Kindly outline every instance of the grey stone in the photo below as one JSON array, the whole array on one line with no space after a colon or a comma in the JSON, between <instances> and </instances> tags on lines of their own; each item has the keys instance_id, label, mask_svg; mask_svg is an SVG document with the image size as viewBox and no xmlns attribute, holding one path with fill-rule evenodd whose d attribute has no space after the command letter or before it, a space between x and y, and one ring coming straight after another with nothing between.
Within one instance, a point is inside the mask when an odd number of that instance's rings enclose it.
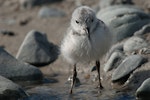
<instances>
[{"instance_id":1,"label":"grey stone","mask_svg":"<svg viewBox=\"0 0 150 100\"><path fill-rule=\"evenodd\" d=\"M124 51L126 52L130 52L131 53L132 52L140 49L148 46L148 43L143 39L139 37L135 36L130 38L126 41L125 42L123 46Z\"/></svg>"},{"instance_id":2,"label":"grey stone","mask_svg":"<svg viewBox=\"0 0 150 100\"><path fill-rule=\"evenodd\" d=\"M149 78L145 80L142 84L137 90L136 93L136 97L141 100L149 100L150 96L150 78Z\"/></svg>"},{"instance_id":3,"label":"grey stone","mask_svg":"<svg viewBox=\"0 0 150 100\"><path fill-rule=\"evenodd\" d=\"M104 71L107 72L117 67L125 57L125 55L120 51L116 51L112 53L112 54L106 63L104 67Z\"/></svg>"},{"instance_id":4,"label":"grey stone","mask_svg":"<svg viewBox=\"0 0 150 100\"><path fill-rule=\"evenodd\" d=\"M142 65L145 61L144 57L143 57L139 55L130 55L132 56L128 56L126 59L125 58L122 62L113 73L112 76L112 82L118 82L122 79L129 75L138 67Z\"/></svg>"},{"instance_id":5,"label":"grey stone","mask_svg":"<svg viewBox=\"0 0 150 100\"><path fill-rule=\"evenodd\" d=\"M48 41L46 37L46 34L44 34L34 30L33 30L29 32L25 38L17 54L16 58L20 60L31 64L37 66L41 66L49 64L56 60L56 59L58 55L58 47L53 44L49 42Z\"/></svg>"},{"instance_id":6,"label":"grey stone","mask_svg":"<svg viewBox=\"0 0 150 100\"><path fill-rule=\"evenodd\" d=\"M146 25L145 25L142 27L143 28L139 30L134 33L134 35L142 35L150 32L150 24Z\"/></svg>"},{"instance_id":7,"label":"grey stone","mask_svg":"<svg viewBox=\"0 0 150 100\"><path fill-rule=\"evenodd\" d=\"M21 86L18 85L13 82L12 81L5 78L1 76L0 77L0 100L18 100L20 98L27 97L27 95L21 87Z\"/></svg>"},{"instance_id":8,"label":"grey stone","mask_svg":"<svg viewBox=\"0 0 150 100\"><path fill-rule=\"evenodd\" d=\"M120 5L123 4L121 5L126 4L133 4L132 0L100 0L100 7L101 9L104 8L114 5Z\"/></svg>"},{"instance_id":9,"label":"grey stone","mask_svg":"<svg viewBox=\"0 0 150 100\"><path fill-rule=\"evenodd\" d=\"M46 7L42 7L38 13L38 15L40 18L44 18L57 17L61 17L65 16L65 12L63 12L63 11L59 9Z\"/></svg>"},{"instance_id":10,"label":"grey stone","mask_svg":"<svg viewBox=\"0 0 150 100\"><path fill-rule=\"evenodd\" d=\"M113 52L118 51L123 52L123 48L124 42L122 42L120 43L114 44L110 49L105 58L105 61L109 61L108 60L112 54Z\"/></svg>"},{"instance_id":11,"label":"grey stone","mask_svg":"<svg viewBox=\"0 0 150 100\"><path fill-rule=\"evenodd\" d=\"M134 33L135 32L141 28L145 25L149 23L150 23L150 17L149 15L145 13L141 10L133 6L128 6L130 5L126 6L120 5L118 6L114 6L106 8L101 10L97 13L97 17L106 23L107 25L110 29L114 35L115 41L116 42L120 41L124 39L133 35Z\"/></svg>"},{"instance_id":12,"label":"grey stone","mask_svg":"<svg viewBox=\"0 0 150 100\"><path fill-rule=\"evenodd\" d=\"M20 61L19 61L12 56L7 52L4 49L0 48L0 75L1 75L5 77L11 79L9 80L18 81L41 81L42 77L42 75L41 71L37 68L31 65L24 63Z\"/></svg>"}]
</instances>

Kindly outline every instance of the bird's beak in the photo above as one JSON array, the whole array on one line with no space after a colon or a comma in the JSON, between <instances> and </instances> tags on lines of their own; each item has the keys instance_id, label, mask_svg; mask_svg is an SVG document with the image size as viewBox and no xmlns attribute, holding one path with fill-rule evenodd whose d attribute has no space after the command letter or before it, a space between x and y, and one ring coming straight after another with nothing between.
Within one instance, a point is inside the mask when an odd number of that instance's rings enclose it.
<instances>
[{"instance_id":1,"label":"bird's beak","mask_svg":"<svg viewBox=\"0 0 150 100\"><path fill-rule=\"evenodd\" d=\"M85 30L86 33L89 39L90 39L90 32L88 31L90 31L88 27L86 27Z\"/></svg>"}]
</instances>

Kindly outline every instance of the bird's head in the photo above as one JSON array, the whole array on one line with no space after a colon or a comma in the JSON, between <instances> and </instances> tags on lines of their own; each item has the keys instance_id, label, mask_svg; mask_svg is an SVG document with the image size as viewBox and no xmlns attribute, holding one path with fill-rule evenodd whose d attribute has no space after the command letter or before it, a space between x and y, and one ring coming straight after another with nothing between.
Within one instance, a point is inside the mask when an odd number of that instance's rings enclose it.
<instances>
[{"instance_id":1,"label":"bird's head","mask_svg":"<svg viewBox=\"0 0 150 100\"><path fill-rule=\"evenodd\" d=\"M72 15L71 23L71 27L77 32L82 35L86 35L90 36L92 30L95 25L96 21L97 23L97 17L96 19L95 13L92 9L86 6L83 6L76 8Z\"/></svg>"}]
</instances>

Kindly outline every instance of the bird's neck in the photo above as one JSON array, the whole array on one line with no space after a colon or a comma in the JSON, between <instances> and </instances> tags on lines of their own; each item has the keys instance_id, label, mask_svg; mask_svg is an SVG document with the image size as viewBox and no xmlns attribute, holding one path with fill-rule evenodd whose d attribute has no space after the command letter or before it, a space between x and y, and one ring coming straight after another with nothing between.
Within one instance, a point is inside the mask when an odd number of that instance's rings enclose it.
<instances>
[{"instance_id":1,"label":"bird's neck","mask_svg":"<svg viewBox=\"0 0 150 100\"><path fill-rule=\"evenodd\" d=\"M98 20L95 25L92 27L90 32L93 33L95 32L99 25L99 24Z\"/></svg>"}]
</instances>

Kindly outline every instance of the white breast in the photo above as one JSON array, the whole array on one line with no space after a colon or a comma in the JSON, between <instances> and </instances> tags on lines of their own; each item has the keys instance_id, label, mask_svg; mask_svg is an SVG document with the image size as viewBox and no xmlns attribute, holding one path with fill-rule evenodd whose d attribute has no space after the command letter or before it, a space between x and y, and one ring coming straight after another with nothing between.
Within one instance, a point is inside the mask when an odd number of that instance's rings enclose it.
<instances>
[{"instance_id":1,"label":"white breast","mask_svg":"<svg viewBox=\"0 0 150 100\"><path fill-rule=\"evenodd\" d=\"M104 54L106 53L109 48L111 43L110 39L111 37L108 31L98 30L96 31L94 32L96 33L91 34L91 38L90 41L87 37L87 36L82 35L82 36L70 34L67 34L67 35L64 39L61 46L61 52L64 57L68 62L69 60L69 62L74 64L79 62L83 63L88 62L95 60L99 60L103 55Z\"/></svg>"}]
</instances>

